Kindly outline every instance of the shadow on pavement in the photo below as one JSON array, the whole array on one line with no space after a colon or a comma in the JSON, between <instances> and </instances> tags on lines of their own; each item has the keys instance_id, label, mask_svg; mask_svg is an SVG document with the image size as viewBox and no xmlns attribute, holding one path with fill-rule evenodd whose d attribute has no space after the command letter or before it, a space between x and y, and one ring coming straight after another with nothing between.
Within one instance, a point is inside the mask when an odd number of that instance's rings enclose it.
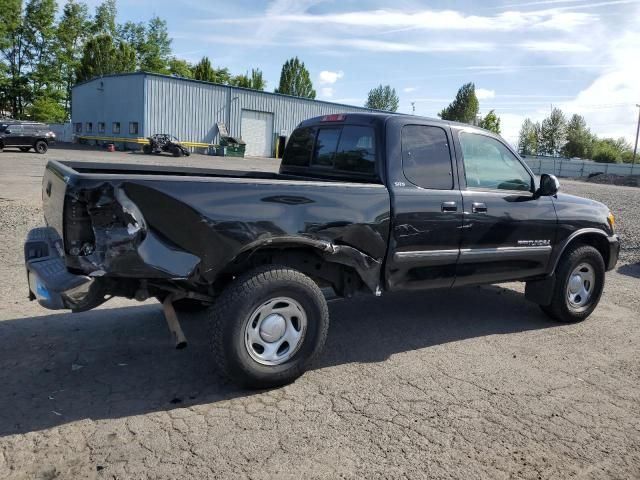
<instances>
[{"instance_id":1,"label":"shadow on pavement","mask_svg":"<svg viewBox=\"0 0 640 480\"><path fill-rule=\"evenodd\" d=\"M626 264L621 266L617 269L618 273L636 278L640 278L640 263L637 263L633 264Z\"/></svg>"},{"instance_id":2,"label":"shadow on pavement","mask_svg":"<svg viewBox=\"0 0 640 480\"><path fill-rule=\"evenodd\" d=\"M0 436L35 431L83 419L118 418L198 404L205 404L253 394L239 388L216 373L209 351L204 315L183 315L182 324L190 343L186 350L174 350L159 304L133 307L103 309L77 314L64 313L0 322L0 385ZM496 287L482 287L457 290L394 294L381 297L365 296L349 301L330 302L332 324L324 353L315 368L324 368L352 362L382 362L397 353L470 338L548 328L554 325L532 304L517 292Z\"/></svg>"}]
</instances>

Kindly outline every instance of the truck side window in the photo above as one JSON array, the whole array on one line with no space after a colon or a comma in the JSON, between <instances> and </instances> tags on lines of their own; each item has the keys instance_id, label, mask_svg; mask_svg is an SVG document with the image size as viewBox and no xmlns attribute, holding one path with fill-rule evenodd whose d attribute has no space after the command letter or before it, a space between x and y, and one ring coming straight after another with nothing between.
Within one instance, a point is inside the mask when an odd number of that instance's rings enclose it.
<instances>
[{"instance_id":1,"label":"truck side window","mask_svg":"<svg viewBox=\"0 0 640 480\"><path fill-rule=\"evenodd\" d=\"M338 141L340 137L341 129L337 128L323 129L318 130L315 146L315 149L312 161L312 165L329 168L333 168L335 154L337 149Z\"/></svg>"},{"instance_id":2,"label":"truck side window","mask_svg":"<svg viewBox=\"0 0 640 480\"><path fill-rule=\"evenodd\" d=\"M445 130L439 127L418 125L407 125L402 128L401 138L402 158L402 166L406 178L414 184L424 188L446 190L453 188L452 165L449 144Z\"/></svg>"},{"instance_id":3,"label":"truck side window","mask_svg":"<svg viewBox=\"0 0 640 480\"><path fill-rule=\"evenodd\" d=\"M471 188L530 191L532 187L532 179L530 174L515 156L499 141L489 136L461 131L458 135L462 149L467 186Z\"/></svg>"},{"instance_id":4,"label":"truck side window","mask_svg":"<svg viewBox=\"0 0 640 480\"><path fill-rule=\"evenodd\" d=\"M315 136L315 129L310 127L303 127L295 130L290 138L286 148L282 163L285 165L290 166L307 167L309 164Z\"/></svg>"},{"instance_id":5,"label":"truck side window","mask_svg":"<svg viewBox=\"0 0 640 480\"><path fill-rule=\"evenodd\" d=\"M355 126L348 125L343 128L335 158L335 169L343 171L349 171L366 174L371 174L375 173L375 142L373 129L369 127Z\"/></svg>"}]
</instances>

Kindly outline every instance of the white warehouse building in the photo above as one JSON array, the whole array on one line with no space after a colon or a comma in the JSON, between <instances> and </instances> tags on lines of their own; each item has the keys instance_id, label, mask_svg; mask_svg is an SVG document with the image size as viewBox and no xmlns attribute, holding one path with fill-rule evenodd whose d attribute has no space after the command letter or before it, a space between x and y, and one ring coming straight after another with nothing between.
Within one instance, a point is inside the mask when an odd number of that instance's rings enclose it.
<instances>
[{"instance_id":1,"label":"white warehouse building","mask_svg":"<svg viewBox=\"0 0 640 480\"><path fill-rule=\"evenodd\" d=\"M74 134L78 136L123 138L128 139L145 137L166 132L183 141L214 144L219 142L218 122L224 123L230 136L240 138L246 143L246 156L274 156L277 142L281 144L301 121L316 116L369 110L364 108L285 95L156 74L138 72L134 73L108 75L75 85L72 91L72 120Z\"/></svg>"}]
</instances>

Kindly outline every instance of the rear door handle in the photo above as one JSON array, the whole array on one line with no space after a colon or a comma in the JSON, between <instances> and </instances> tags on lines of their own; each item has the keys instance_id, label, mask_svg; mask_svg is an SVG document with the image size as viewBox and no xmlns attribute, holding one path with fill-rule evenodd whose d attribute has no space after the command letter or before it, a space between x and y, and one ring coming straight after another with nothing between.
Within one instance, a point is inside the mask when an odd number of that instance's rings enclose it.
<instances>
[{"instance_id":1,"label":"rear door handle","mask_svg":"<svg viewBox=\"0 0 640 480\"><path fill-rule=\"evenodd\" d=\"M441 208L442 212L457 212L457 203L452 201L448 201L450 202L444 202L441 204Z\"/></svg>"},{"instance_id":2,"label":"rear door handle","mask_svg":"<svg viewBox=\"0 0 640 480\"><path fill-rule=\"evenodd\" d=\"M487 207L485 203L475 202L472 205L472 213L487 213Z\"/></svg>"}]
</instances>

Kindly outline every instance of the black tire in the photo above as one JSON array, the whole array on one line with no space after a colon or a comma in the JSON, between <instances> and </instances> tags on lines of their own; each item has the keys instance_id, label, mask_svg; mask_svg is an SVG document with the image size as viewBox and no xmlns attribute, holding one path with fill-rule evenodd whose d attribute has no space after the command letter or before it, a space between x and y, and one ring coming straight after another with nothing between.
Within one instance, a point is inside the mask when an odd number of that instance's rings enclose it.
<instances>
[{"instance_id":1,"label":"black tire","mask_svg":"<svg viewBox=\"0 0 640 480\"><path fill-rule=\"evenodd\" d=\"M34 148L37 154L43 154L47 153L48 149L48 146L46 142L42 140L39 140L35 143Z\"/></svg>"},{"instance_id":2,"label":"black tire","mask_svg":"<svg viewBox=\"0 0 640 480\"><path fill-rule=\"evenodd\" d=\"M215 362L224 374L240 385L251 388L270 388L290 383L302 375L320 354L326 341L329 324L328 308L323 294L315 282L300 272L283 266L265 266L243 274L224 290L209 312L210 335L212 339ZM286 297L298 303L306 317L306 326L299 344L286 361L276 365L265 365L252 358L245 341L249 321L257 321L253 318L255 310L280 297Z\"/></svg>"},{"instance_id":3,"label":"black tire","mask_svg":"<svg viewBox=\"0 0 640 480\"><path fill-rule=\"evenodd\" d=\"M20 151L24 152L28 152L30 149L30 147L20 147Z\"/></svg>"},{"instance_id":4,"label":"black tire","mask_svg":"<svg viewBox=\"0 0 640 480\"><path fill-rule=\"evenodd\" d=\"M577 245L564 253L556 269L556 279L551 303L547 306L540 306L543 311L551 318L557 321L569 323L582 321L588 317L598 305L604 288L605 280L605 266L603 258L596 248L586 245ZM592 285L593 289L590 294L586 303L580 307L573 306L569 300L569 284L573 271L583 264L592 269L595 278Z\"/></svg>"},{"instance_id":5,"label":"black tire","mask_svg":"<svg viewBox=\"0 0 640 480\"><path fill-rule=\"evenodd\" d=\"M189 298L183 298L173 302L173 307L177 312L190 313L195 313L202 312L210 308L210 304L204 303L198 300L193 299ZM162 304L167 295L159 295L155 298Z\"/></svg>"},{"instance_id":6,"label":"black tire","mask_svg":"<svg viewBox=\"0 0 640 480\"><path fill-rule=\"evenodd\" d=\"M151 146L147 144L148 145L143 145L142 150L144 154L151 154L152 152Z\"/></svg>"},{"instance_id":7,"label":"black tire","mask_svg":"<svg viewBox=\"0 0 640 480\"><path fill-rule=\"evenodd\" d=\"M179 147L175 146L173 146L171 150L171 154L172 153L174 157L181 157L183 156L183 152L182 151Z\"/></svg>"}]
</instances>

